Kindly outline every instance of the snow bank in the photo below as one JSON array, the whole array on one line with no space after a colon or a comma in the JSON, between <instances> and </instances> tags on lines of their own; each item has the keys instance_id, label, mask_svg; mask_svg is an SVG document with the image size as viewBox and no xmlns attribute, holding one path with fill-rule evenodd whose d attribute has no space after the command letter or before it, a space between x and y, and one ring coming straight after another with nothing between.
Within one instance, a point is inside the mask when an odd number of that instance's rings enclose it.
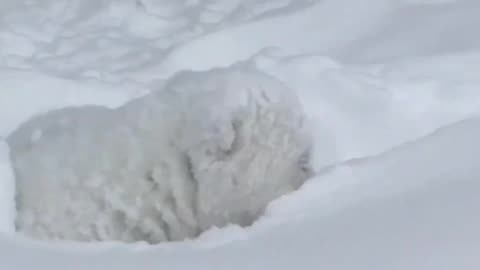
<instances>
[{"instance_id":1,"label":"snow bank","mask_svg":"<svg viewBox=\"0 0 480 270\"><path fill-rule=\"evenodd\" d=\"M284 241L289 243L289 251L301 253L300 260L279 262L279 269L288 269L297 263L307 266L321 266L327 269L473 269L479 268L480 232L476 229L480 224L480 218L474 213L478 212L480 185L478 179L480 171L476 157L480 154L480 148L477 142L480 135L480 118L472 118L445 127L414 142L406 143L388 152L372 157L352 160L326 170L313 180L306 183L300 190L288 197L274 203L267 213L276 221L276 228L267 218L263 230L261 220L253 237L257 237L270 244L276 247L283 241L274 240L282 234ZM287 249L280 248L287 254ZM270 267L276 266L273 262Z\"/></svg>"},{"instance_id":2,"label":"snow bank","mask_svg":"<svg viewBox=\"0 0 480 270\"><path fill-rule=\"evenodd\" d=\"M301 108L293 92L271 77L247 68L235 67L228 69L199 73L185 72L170 80L164 89L133 101L116 110L92 106L62 109L36 117L19 128L8 139L17 182L18 229L28 235L43 239L64 239L85 241L106 240L162 242L192 237L213 226L221 227L231 223L248 226L261 214L264 208L272 199L296 189L309 177L309 157L310 145Z\"/></svg>"},{"instance_id":3,"label":"snow bank","mask_svg":"<svg viewBox=\"0 0 480 270\"><path fill-rule=\"evenodd\" d=\"M308 117L313 124L313 131L315 140L314 161L316 169L350 159L374 155L388 150L394 147L426 135L439 128L479 114L480 110L480 96L477 91L480 80L476 72L480 67L480 58L477 52L459 53L430 57L421 57L375 65L358 66L344 63L326 56L313 54L286 57L266 53L260 54L252 60L258 68L277 78L296 91Z\"/></svg>"}]
</instances>

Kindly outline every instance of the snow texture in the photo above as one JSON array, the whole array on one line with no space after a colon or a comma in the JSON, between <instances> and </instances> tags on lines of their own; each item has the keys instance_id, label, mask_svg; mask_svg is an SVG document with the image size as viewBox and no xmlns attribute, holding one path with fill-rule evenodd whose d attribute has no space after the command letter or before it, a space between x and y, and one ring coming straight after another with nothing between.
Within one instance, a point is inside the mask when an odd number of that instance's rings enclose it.
<instances>
[{"instance_id":1,"label":"snow texture","mask_svg":"<svg viewBox=\"0 0 480 270\"><path fill-rule=\"evenodd\" d=\"M15 190L15 181L12 168L10 163L9 156L9 148L6 142L0 139L0 187L1 185L0 194L0 199L2 203L0 205L0 213L2 213L3 218L0 218L0 232L7 233L11 233L15 231L13 224L11 221L14 220L16 211L15 208L14 198Z\"/></svg>"},{"instance_id":2,"label":"snow texture","mask_svg":"<svg viewBox=\"0 0 480 270\"><path fill-rule=\"evenodd\" d=\"M159 89L178 71L207 71L244 61L279 80L298 96L312 129L313 144L311 161L315 174L298 190L271 202L261 217L249 227L234 225L209 229L194 239L156 244L96 242L92 243L36 241L14 232L12 165L6 143L0 153L1 208L0 223L5 225L0 237L0 261L9 269L65 270L198 269L246 269L413 270L480 270L479 171L478 160L480 101L480 37L478 33L480 0L85 0L2 0L0 7L0 141L7 137L24 122L49 111L70 106L98 105L116 108L132 99Z\"/></svg>"},{"instance_id":3,"label":"snow texture","mask_svg":"<svg viewBox=\"0 0 480 270\"><path fill-rule=\"evenodd\" d=\"M231 223L248 226L259 216L270 201L297 188L310 176L309 153L311 147L302 110L293 92L275 79L247 67L233 67L207 72L185 72L176 76L162 89L130 102L115 110L93 106L63 109L38 116L24 124L8 138L17 182L17 230L40 239L92 241L114 240L127 242L144 241L151 243L192 238L213 226L222 227Z\"/></svg>"}]
</instances>

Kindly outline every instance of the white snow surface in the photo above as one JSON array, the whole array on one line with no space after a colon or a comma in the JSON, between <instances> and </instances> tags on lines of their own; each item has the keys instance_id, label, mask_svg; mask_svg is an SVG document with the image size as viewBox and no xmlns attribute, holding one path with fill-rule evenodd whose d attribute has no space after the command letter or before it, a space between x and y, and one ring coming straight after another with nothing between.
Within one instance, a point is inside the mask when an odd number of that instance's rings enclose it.
<instances>
[{"instance_id":1,"label":"white snow surface","mask_svg":"<svg viewBox=\"0 0 480 270\"><path fill-rule=\"evenodd\" d=\"M0 232L11 233L15 232L13 221L15 217L15 205L14 201L15 187L14 177L12 167L10 166L9 153L8 145L4 141L0 141L0 183L1 187L0 192L1 207L0 212L2 213L2 217L0 220Z\"/></svg>"},{"instance_id":2,"label":"white snow surface","mask_svg":"<svg viewBox=\"0 0 480 270\"><path fill-rule=\"evenodd\" d=\"M480 220L477 215L480 205L480 170L477 162L480 121L477 117L480 110L480 37L476 31L480 18L480 2L473 0L316 0L215 1L79 0L5 0L0 2L0 208L0 259L10 269L193 269L442 269L480 269ZM234 64L243 60L282 81L298 96L313 127L314 146L313 165L317 174L298 190L271 203L264 215L251 226L244 228L233 226L208 231L195 240L156 245L107 243L92 244L36 242L13 233L13 176L4 139L30 117L61 107L87 104L117 107L131 99L163 86L165 80L182 70L200 71Z\"/></svg>"}]
</instances>

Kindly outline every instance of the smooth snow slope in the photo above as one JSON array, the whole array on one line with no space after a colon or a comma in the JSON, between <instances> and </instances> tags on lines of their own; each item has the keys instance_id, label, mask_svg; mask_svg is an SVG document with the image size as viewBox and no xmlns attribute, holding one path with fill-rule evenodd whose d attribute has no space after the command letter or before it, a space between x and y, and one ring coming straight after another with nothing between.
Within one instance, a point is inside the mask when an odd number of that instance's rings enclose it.
<instances>
[{"instance_id":1,"label":"smooth snow slope","mask_svg":"<svg viewBox=\"0 0 480 270\"><path fill-rule=\"evenodd\" d=\"M23 121L38 113L68 105L97 104L115 107L162 84L163 80L180 70L205 70L247 59L263 70L277 77L297 92L314 124L315 140L315 166L321 175L304 186L302 190L274 203L266 216L251 228L243 229L234 227L208 232L192 243L169 244L153 247L107 244L98 246L54 245L35 243L12 234L1 235L0 260L11 269L157 269L163 267L178 269L293 269L478 269L480 264L478 201L479 188L476 157L479 120L460 121L478 114L480 107L479 76L480 50L477 31L480 3L475 0L358 0L180 1L92 1L71 0L55 1L21 1L5 0L0 2L0 137L5 137ZM12 179L8 160L0 157L0 171L3 187L1 224L7 233L12 227ZM340 164L329 172L324 171L325 165ZM446 125L453 125L433 135L427 135ZM8 148L2 147L0 156L6 157ZM352 158L361 158L356 162L342 163ZM419 142L404 144L422 138Z\"/></svg>"}]
</instances>

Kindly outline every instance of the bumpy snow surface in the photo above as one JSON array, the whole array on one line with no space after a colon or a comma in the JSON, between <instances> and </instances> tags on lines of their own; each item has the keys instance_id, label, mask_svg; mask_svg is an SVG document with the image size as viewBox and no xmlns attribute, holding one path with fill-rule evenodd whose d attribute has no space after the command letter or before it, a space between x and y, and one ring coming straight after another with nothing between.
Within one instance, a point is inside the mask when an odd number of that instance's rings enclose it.
<instances>
[{"instance_id":1,"label":"bumpy snow surface","mask_svg":"<svg viewBox=\"0 0 480 270\"><path fill-rule=\"evenodd\" d=\"M480 269L480 169L478 165L480 126L480 76L480 37L476 30L480 22L480 3L475 0L212 0L136 0L2 0L0 5L0 257L3 267L10 269L247 269L327 269L331 270L372 269L473 269ZM165 87L165 82L180 71L208 71L215 78L214 69L234 65L241 62L276 78L299 98L312 129L313 145L310 151L315 174L298 190L274 200L250 227L233 226L209 229L195 239L155 245L108 243L84 244L65 242L39 242L15 232L15 172L6 138L31 118L53 110L71 106L90 105L117 108L134 99ZM60 157L45 152L45 161ZM41 137L39 132L32 132L33 139Z\"/></svg>"},{"instance_id":2,"label":"bumpy snow surface","mask_svg":"<svg viewBox=\"0 0 480 270\"><path fill-rule=\"evenodd\" d=\"M88 241L100 240L143 241L154 243L192 238L214 226L222 227L230 223L248 226L257 218L271 200L297 189L310 175L309 159L311 146L301 107L293 93L276 79L245 67L235 67L207 72L183 72L168 82L165 88L130 102L115 110L97 106L61 109L32 119L11 135L8 140L16 178L17 230L33 237L48 240L56 239Z\"/></svg>"}]
</instances>

